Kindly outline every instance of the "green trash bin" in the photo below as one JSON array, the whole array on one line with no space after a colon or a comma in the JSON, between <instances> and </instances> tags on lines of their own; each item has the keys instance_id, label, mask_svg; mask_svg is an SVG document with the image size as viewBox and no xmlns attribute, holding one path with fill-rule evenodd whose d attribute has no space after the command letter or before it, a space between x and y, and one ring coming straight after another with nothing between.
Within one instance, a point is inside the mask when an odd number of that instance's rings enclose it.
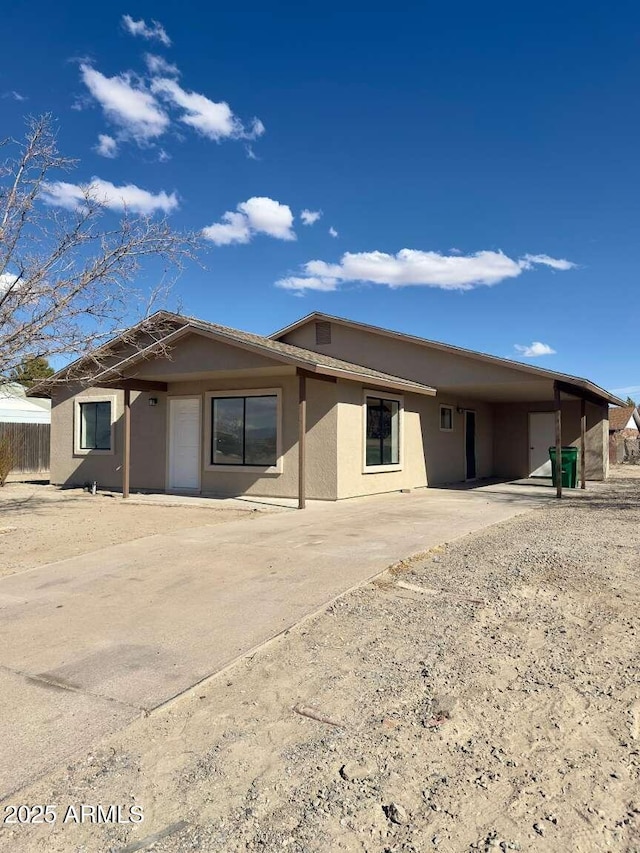
<instances>
[{"instance_id":1,"label":"green trash bin","mask_svg":"<svg viewBox=\"0 0 640 853\"><path fill-rule=\"evenodd\" d=\"M562 486L565 488L576 488L577 484L577 470L578 448L571 446L563 446L561 449L561 456ZM552 480L555 485L556 481L556 446L550 446L549 452L552 468Z\"/></svg>"}]
</instances>

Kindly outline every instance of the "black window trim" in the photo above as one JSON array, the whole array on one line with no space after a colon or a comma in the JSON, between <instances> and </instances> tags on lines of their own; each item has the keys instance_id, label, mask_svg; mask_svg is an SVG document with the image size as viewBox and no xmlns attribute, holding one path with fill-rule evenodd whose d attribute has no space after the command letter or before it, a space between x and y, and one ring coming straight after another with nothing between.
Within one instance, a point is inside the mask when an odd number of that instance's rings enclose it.
<instances>
[{"instance_id":1,"label":"black window trim","mask_svg":"<svg viewBox=\"0 0 640 853\"><path fill-rule=\"evenodd\" d=\"M439 411L439 425L440 431L447 432L454 432L454 406L449 404L440 404ZM447 408L450 412L450 427L443 427L442 422L443 412Z\"/></svg>"},{"instance_id":2,"label":"black window trim","mask_svg":"<svg viewBox=\"0 0 640 853\"><path fill-rule=\"evenodd\" d=\"M243 394L212 394L210 398L210 417L211 423L209 449L210 467L225 467L256 469L276 467L278 463L278 394L274 393L256 394ZM246 400L256 398L274 398L276 402L276 455L273 462L256 464L243 462L239 463L214 461L215 412L215 401L222 399L243 399L242 454L243 461L246 457Z\"/></svg>"},{"instance_id":3,"label":"black window trim","mask_svg":"<svg viewBox=\"0 0 640 853\"><path fill-rule=\"evenodd\" d=\"M112 408L113 402L109 399L103 400L79 400L79 426L78 447L80 451L95 451L110 452L112 449L113 437L112 433L113 415ZM110 425L109 444L107 447L101 447L96 444L90 446L83 444L83 410L85 406L91 406L95 407L95 412L94 435L97 441L97 407L101 404L107 404L109 407L109 421Z\"/></svg>"},{"instance_id":4,"label":"black window trim","mask_svg":"<svg viewBox=\"0 0 640 853\"><path fill-rule=\"evenodd\" d=\"M372 391L365 391L365 429L364 433L365 447L365 469L383 469L392 467L396 468L401 465L401 414L403 407L403 398L398 396L385 396ZM384 402L397 404L397 429L398 433L397 440L397 460L389 462L371 463L367 463L367 443L369 439L367 434L369 403L369 399L379 401L379 406L371 407L378 409L382 412ZM383 444L384 438L380 435L380 457L381 461L383 457Z\"/></svg>"}]
</instances>

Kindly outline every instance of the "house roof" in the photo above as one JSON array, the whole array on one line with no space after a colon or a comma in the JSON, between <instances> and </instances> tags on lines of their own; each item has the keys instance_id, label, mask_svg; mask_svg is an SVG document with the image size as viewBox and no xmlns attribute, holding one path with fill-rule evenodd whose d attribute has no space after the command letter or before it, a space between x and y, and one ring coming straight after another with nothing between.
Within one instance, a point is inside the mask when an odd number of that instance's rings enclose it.
<instances>
[{"instance_id":1,"label":"house roof","mask_svg":"<svg viewBox=\"0 0 640 853\"><path fill-rule=\"evenodd\" d=\"M284 363L299 367L318 374L360 381L365 381L376 386L405 389L417 393L432 396L437 393L431 386L371 368L274 340L270 338L194 318L160 310L149 319L166 322L174 327L166 336L155 342L143 352L137 352L93 376L92 382L108 382L122 375L122 371L128 369L149 356L156 349L160 348L167 342L194 332L256 352ZM38 393L46 393L55 385L65 381L74 365L69 365L32 390ZM116 338L107 345L112 347L120 339Z\"/></svg>"},{"instance_id":2,"label":"house roof","mask_svg":"<svg viewBox=\"0 0 640 853\"><path fill-rule=\"evenodd\" d=\"M635 407L632 405L628 406L611 407L609 410L609 431L618 431L626 428L628 423L634 416Z\"/></svg>"},{"instance_id":3,"label":"house roof","mask_svg":"<svg viewBox=\"0 0 640 853\"><path fill-rule=\"evenodd\" d=\"M540 377L572 384L585 391L617 406L623 405L623 401L589 380L500 357L380 327L321 312L312 312L293 323L277 331L270 336L272 340L278 340L288 333L313 321L327 321L363 330L382 336L403 340L425 347L490 363L497 364Z\"/></svg>"},{"instance_id":4,"label":"house roof","mask_svg":"<svg viewBox=\"0 0 640 853\"><path fill-rule=\"evenodd\" d=\"M50 423L50 411L27 398L25 388L18 383L5 383L0 385L0 422L5 423L9 422L16 423Z\"/></svg>"}]
</instances>

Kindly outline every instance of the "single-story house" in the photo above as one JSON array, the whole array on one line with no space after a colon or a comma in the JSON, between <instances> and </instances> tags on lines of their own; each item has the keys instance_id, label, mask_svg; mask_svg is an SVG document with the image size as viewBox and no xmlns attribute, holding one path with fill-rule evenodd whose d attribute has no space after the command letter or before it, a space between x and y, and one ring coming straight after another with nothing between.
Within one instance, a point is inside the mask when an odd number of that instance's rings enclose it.
<instances>
[{"instance_id":1,"label":"single-story house","mask_svg":"<svg viewBox=\"0 0 640 853\"><path fill-rule=\"evenodd\" d=\"M627 406L613 406L609 408L609 435L623 432L629 430L629 436L632 437L638 433L640 425L640 414L634 405Z\"/></svg>"},{"instance_id":2,"label":"single-story house","mask_svg":"<svg viewBox=\"0 0 640 853\"><path fill-rule=\"evenodd\" d=\"M617 464L627 461L635 461L638 455L638 440L640 436L640 413L635 405L609 407L609 455L610 463Z\"/></svg>"},{"instance_id":3,"label":"single-story house","mask_svg":"<svg viewBox=\"0 0 640 853\"><path fill-rule=\"evenodd\" d=\"M74 364L40 385L36 393L52 395L51 481L61 485L77 485L96 480L98 487L193 494L285 498L333 500L494 477L509 479L549 475L548 447L560 443L581 446L582 478L604 479L608 469L608 406L622 401L585 379L315 312L268 338L164 311L151 318L164 326L163 334L135 341L137 327L110 344L89 377Z\"/></svg>"}]
</instances>

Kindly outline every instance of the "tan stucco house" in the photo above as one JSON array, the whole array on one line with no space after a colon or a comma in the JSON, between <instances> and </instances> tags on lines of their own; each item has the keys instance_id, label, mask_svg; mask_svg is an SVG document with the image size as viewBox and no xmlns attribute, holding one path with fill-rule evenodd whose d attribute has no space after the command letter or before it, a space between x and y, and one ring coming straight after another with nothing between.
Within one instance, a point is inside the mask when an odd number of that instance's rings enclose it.
<instances>
[{"instance_id":1,"label":"tan stucco house","mask_svg":"<svg viewBox=\"0 0 640 853\"><path fill-rule=\"evenodd\" d=\"M145 326L136 327L87 360L62 370L37 391L52 396L51 482L61 485L81 485L95 480L100 488L228 496L258 496L330 500L493 477L509 479L549 475L548 447L555 443L558 422L562 443L584 447L584 476L603 480L608 468L608 404L621 401L587 380L315 312L267 338L163 311L153 317L163 331L149 336Z\"/></svg>"}]
</instances>

